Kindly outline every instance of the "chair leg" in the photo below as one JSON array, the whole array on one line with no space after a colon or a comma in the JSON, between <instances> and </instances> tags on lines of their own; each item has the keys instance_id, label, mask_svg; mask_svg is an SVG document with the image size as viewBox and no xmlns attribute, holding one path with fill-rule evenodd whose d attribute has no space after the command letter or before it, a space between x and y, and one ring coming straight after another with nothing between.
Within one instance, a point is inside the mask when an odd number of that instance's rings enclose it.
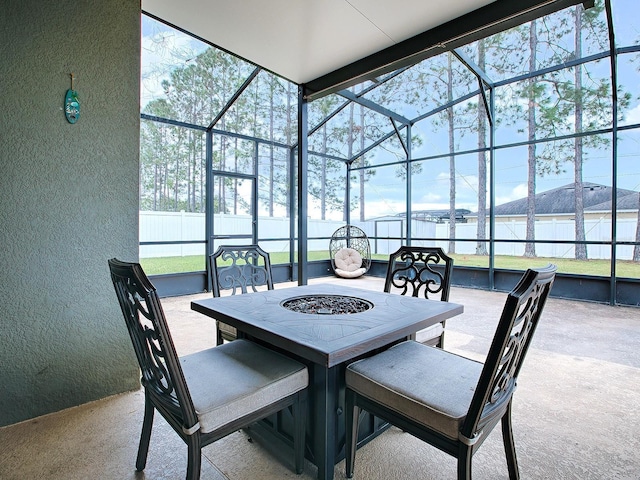
<instances>
[{"instance_id":1,"label":"chair leg","mask_svg":"<svg viewBox=\"0 0 640 480\"><path fill-rule=\"evenodd\" d=\"M510 480L519 480L519 472L515 448L515 444L513 435L511 417L511 401L510 401L506 411L501 420L502 426L502 434Z\"/></svg>"},{"instance_id":2,"label":"chair leg","mask_svg":"<svg viewBox=\"0 0 640 480\"><path fill-rule=\"evenodd\" d=\"M346 437L345 454L346 474L347 478L352 478L354 473L354 467L357 444L359 419L361 408L356 405L356 394L347 388L345 396L345 415Z\"/></svg>"},{"instance_id":3,"label":"chair leg","mask_svg":"<svg viewBox=\"0 0 640 480\"><path fill-rule=\"evenodd\" d=\"M306 391L304 391L299 393L292 407L292 412L294 420L294 452L295 470L296 474L301 474L304 469L304 464L306 440L306 414L307 410Z\"/></svg>"},{"instance_id":4,"label":"chair leg","mask_svg":"<svg viewBox=\"0 0 640 480\"><path fill-rule=\"evenodd\" d=\"M472 472L472 447L465 445L461 445L458 456L458 465L457 470L458 476L458 480L471 480Z\"/></svg>"},{"instance_id":5,"label":"chair leg","mask_svg":"<svg viewBox=\"0 0 640 480\"><path fill-rule=\"evenodd\" d=\"M149 447L154 415L154 407L152 403L145 394L145 408L144 417L136 463L136 471L142 471L145 467Z\"/></svg>"},{"instance_id":6,"label":"chair leg","mask_svg":"<svg viewBox=\"0 0 640 480\"><path fill-rule=\"evenodd\" d=\"M188 451L188 462L186 480L199 480L201 471L201 444L199 432L190 435L187 441Z\"/></svg>"},{"instance_id":7,"label":"chair leg","mask_svg":"<svg viewBox=\"0 0 640 480\"><path fill-rule=\"evenodd\" d=\"M217 330L216 337L216 346L219 346L223 344L224 342L220 328L219 322L217 320L216 325L216 332Z\"/></svg>"}]
</instances>

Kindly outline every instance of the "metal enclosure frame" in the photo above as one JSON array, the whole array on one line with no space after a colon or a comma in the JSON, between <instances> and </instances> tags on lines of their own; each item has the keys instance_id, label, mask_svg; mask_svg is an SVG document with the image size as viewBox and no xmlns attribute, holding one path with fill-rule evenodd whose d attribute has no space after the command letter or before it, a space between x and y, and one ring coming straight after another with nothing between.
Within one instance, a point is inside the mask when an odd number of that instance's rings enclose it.
<instances>
[{"instance_id":1,"label":"metal enclosure frame","mask_svg":"<svg viewBox=\"0 0 640 480\"><path fill-rule=\"evenodd\" d=\"M298 144L288 145L217 129L216 124L263 69L257 66L208 126L192 125L184 122L142 114L140 118L206 132L207 183L211 182L213 135L224 135L254 142L256 152L260 143L290 150L289 191L297 194L290 199L290 260L288 265L274 266L275 277L296 281L303 286L309 278L330 271L321 261L314 267L306 260L308 252L308 158L310 154L335 159L328 155L309 150L308 138L352 102L385 116L389 119L389 132L364 149L353 154L351 158L338 158L345 163L346 179L363 167L355 166L354 161L394 136L399 139L407 157L403 161L376 166L404 165L409 173L412 162L477 153L476 149L414 159L410 141L413 126L420 121L470 98L481 96L488 118L488 173L490 186L496 185L495 154L497 150L589 135L608 134L612 136L612 204L616 205L617 171L617 136L620 131L638 129L640 125L618 126L616 89L612 88L613 122L611 128L506 145L495 145L495 89L513 82L525 80L556 70L608 58L611 64L612 85L617 85L617 58L620 53L640 52L640 45L616 48L612 22L611 1L605 0L611 50L501 81L494 81L457 47L522 23L576 4L592 5L594 1L562 0L529 0L517 2L499 0L477 11L405 41L298 87ZM388 81L420 61L449 50L477 79L479 87L468 94L412 119L363 97L380 83ZM635 245L635 242L619 242L616 236L616 209L612 208L611 236L611 274L607 280L609 293L606 300L610 303L637 304L630 294L636 280L616 278L616 247L620 245ZM495 268L495 243L506 241L495 238L495 189L489 188L489 235L486 241L489 247L489 265L480 283L491 289L503 289L500 279L505 273ZM346 100L317 125L308 126L308 103L331 93L339 95ZM406 226L404 241L409 245L414 239L411 229L412 208L411 195L412 188L411 175L406 175L406 213L402 218ZM558 284L591 281L600 286L604 278L558 274ZM477 271L470 276L462 272L474 272L476 269L456 266L456 277L466 286L472 277L479 280ZM357 94L346 88L373 77L378 81ZM206 227L207 254L212 253L214 232L208 219ZM532 240L532 243L598 244L590 241L566 241ZM255 224L251 243L276 239L260 239ZM352 197L348 179L345 186L347 205ZM206 198L207 211L213 210L213 198ZM183 275L159 276L168 282ZM476 241L476 239L452 238L449 241ZM346 224L350 223L350 209L346 209ZM154 245L164 242L141 242L141 245ZM443 240L439 238L419 238L428 241ZM596 301L603 301L601 294L595 294ZM202 242L196 239L182 243ZM564 289L556 287L555 294ZM201 285L198 280L191 285ZM257 197L253 206L257 209ZM205 285L209 283L208 272Z\"/></svg>"}]
</instances>

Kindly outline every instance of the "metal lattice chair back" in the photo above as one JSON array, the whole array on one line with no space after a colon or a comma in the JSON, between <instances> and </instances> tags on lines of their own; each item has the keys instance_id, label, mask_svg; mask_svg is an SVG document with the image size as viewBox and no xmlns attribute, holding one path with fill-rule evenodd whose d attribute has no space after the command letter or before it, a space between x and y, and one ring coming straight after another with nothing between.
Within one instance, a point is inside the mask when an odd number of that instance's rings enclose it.
<instances>
[{"instance_id":1,"label":"metal lattice chair back","mask_svg":"<svg viewBox=\"0 0 640 480\"><path fill-rule=\"evenodd\" d=\"M461 429L461 436L472 440L487 426L491 428L505 413L510 406L511 399L517 383L517 378L542 312L555 277L556 266L550 265L543 269L527 270L521 279L508 296L479 380L466 420Z\"/></svg>"},{"instance_id":2,"label":"metal lattice chair back","mask_svg":"<svg viewBox=\"0 0 640 480\"><path fill-rule=\"evenodd\" d=\"M444 253L441 247L429 247L403 246L390 255L384 289L385 293L396 289L403 295L407 294L413 296L448 301L453 267L453 259Z\"/></svg>"},{"instance_id":3,"label":"metal lattice chair back","mask_svg":"<svg viewBox=\"0 0 640 480\"><path fill-rule=\"evenodd\" d=\"M454 261L439 247L402 246L395 252L390 255L388 265L384 288L384 292L395 292L406 295L444 301L448 302ZM410 337L425 344L443 348L446 322L442 321L436 325L420 331Z\"/></svg>"},{"instance_id":4,"label":"metal lattice chair back","mask_svg":"<svg viewBox=\"0 0 640 480\"><path fill-rule=\"evenodd\" d=\"M200 476L202 447L278 412L291 412L296 434L293 440L296 473L302 473L304 457L308 371L303 364L250 341L243 339L178 358L157 292L139 264L110 259L108 263L116 293L142 374L142 384L145 396L145 410L135 469L141 471L145 469L155 410L159 412L188 446L187 480L198 480Z\"/></svg>"},{"instance_id":5,"label":"metal lattice chair back","mask_svg":"<svg viewBox=\"0 0 640 480\"><path fill-rule=\"evenodd\" d=\"M156 402L164 407L184 425L190 427L196 424L197 420L171 336L166 321L164 313L155 288L147 278L139 264L125 263L112 258L109 262L112 280L141 371L141 382L147 393Z\"/></svg>"},{"instance_id":6,"label":"metal lattice chair back","mask_svg":"<svg viewBox=\"0 0 640 480\"><path fill-rule=\"evenodd\" d=\"M216 252L209 256L209 265L212 282L212 292L214 297L219 297L224 290L229 290L232 295L258 291L258 287L265 286L269 290L274 289L273 284L269 254L257 245L246 245L242 246L230 245L224 245L217 248ZM223 344L224 340L231 341L237 339L237 329L217 320L217 345Z\"/></svg>"},{"instance_id":7,"label":"metal lattice chair back","mask_svg":"<svg viewBox=\"0 0 640 480\"><path fill-rule=\"evenodd\" d=\"M371 357L351 363L345 371L345 419L347 427L346 456L346 472L348 479L353 476L360 415L361 410L366 410L424 441L457 458L459 479L471 480L472 457L498 423L502 424L502 435L510 480L517 480L519 476L511 418L512 401L519 373L554 280L556 268L550 265L543 269L527 271L508 296L484 364L459 355L412 341L405 341Z\"/></svg>"}]
</instances>

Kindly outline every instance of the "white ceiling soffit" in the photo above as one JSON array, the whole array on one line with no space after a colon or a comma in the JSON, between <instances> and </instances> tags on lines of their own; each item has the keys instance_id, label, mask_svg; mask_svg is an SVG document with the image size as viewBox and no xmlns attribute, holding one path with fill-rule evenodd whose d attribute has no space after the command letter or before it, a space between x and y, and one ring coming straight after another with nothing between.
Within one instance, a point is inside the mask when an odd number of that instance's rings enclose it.
<instances>
[{"instance_id":1,"label":"white ceiling soffit","mask_svg":"<svg viewBox=\"0 0 640 480\"><path fill-rule=\"evenodd\" d=\"M223 0L141 0L144 11L292 81L301 84L312 80L493 2L493 0Z\"/></svg>"}]
</instances>

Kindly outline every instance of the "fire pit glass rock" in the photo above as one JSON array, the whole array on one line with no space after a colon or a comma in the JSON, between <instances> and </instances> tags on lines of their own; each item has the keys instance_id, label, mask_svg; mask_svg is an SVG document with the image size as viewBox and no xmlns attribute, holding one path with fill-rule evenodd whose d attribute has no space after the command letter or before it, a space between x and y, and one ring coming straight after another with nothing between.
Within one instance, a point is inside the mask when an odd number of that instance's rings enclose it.
<instances>
[{"instance_id":1,"label":"fire pit glass rock","mask_svg":"<svg viewBox=\"0 0 640 480\"><path fill-rule=\"evenodd\" d=\"M298 313L327 315L336 314L350 314L363 312L373 307L372 303L364 299L353 297L337 295L311 295L288 299L280 303L283 307Z\"/></svg>"}]
</instances>

